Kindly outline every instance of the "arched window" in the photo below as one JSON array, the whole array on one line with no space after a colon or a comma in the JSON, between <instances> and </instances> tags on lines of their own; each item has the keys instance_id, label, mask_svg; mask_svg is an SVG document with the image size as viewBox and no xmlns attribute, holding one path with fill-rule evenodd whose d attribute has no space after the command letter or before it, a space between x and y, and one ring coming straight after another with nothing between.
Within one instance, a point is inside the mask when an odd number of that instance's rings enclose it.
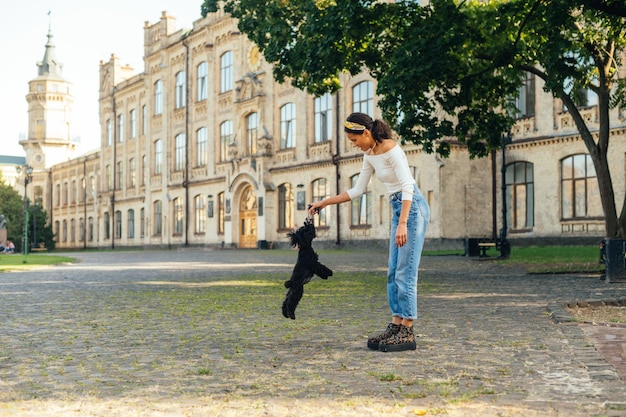
<instances>
[{"instance_id":1,"label":"arched window","mask_svg":"<svg viewBox=\"0 0 626 417\"><path fill-rule=\"evenodd\" d=\"M178 109L186 106L186 75L185 71L181 71L176 74L175 79L175 108Z\"/></svg>"},{"instance_id":2,"label":"arched window","mask_svg":"<svg viewBox=\"0 0 626 417\"><path fill-rule=\"evenodd\" d=\"M248 156L257 154L258 125L258 113L250 113L246 118L246 147L245 151Z\"/></svg>"},{"instance_id":3,"label":"arched window","mask_svg":"<svg viewBox=\"0 0 626 417\"><path fill-rule=\"evenodd\" d=\"M153 203L153 219L154 231L154 235L159 236L162 234L162 203L159 199Z\"/></svg>"},{"instance_id":4,"label":"arched window","mask_svg":"<svg viewBox=\"0 0 626 417\"><path fill-rule=\"evenodd\" d=\"M324 142L330 140L332 136L332 98L331 94L327 93L322 96L315 98L314 103L314 142L317 143Z\"/></svg>"},{"instance_id":5,"label":"arched window","mask_svg":"<svg viewBox=\"0 0 626 417\"><path fill-rule=\"evenodd\" d=\"M208 162L208 137L207 128L203 127L198 129L196 135L196 167L206 166Z\"/></svg>"},{"instance_id":6,"label":"arched window","mask_svg":"<svg viewBox=\"0 0 626 417\"><path fill-rule=\"evenodd\" d=\"M135 234L135 223L134 210L130 208L127 212L127 226L128 232L127 230L128 237L129 239L133 239Z\"/></svg>"},{"instance_id":7,"label":"arched window","mask_svg":"<svg viewBox=\"0 0 626 417\"><path fill-rule=\"evenodd\" d=\"M534 223L534 181L533 164L522 161L517 161L506 166L506 190L507 212L507 222L513 230L533 229Z\"/></svg>"},{"instance_id":8,"label":"arched window","mask_svg":"<svg viewBox=\"0 0 626 417\"><path fill-rule=\"evenodd\" d=\"M328 197L329 197L329 189L328 182L326 178L319 178L312 182L312 202L320 201ZM314 219L316 226L329 226L329 211L327 208L323 208Z\"/></svg>"},{"instance_id":9,"label":"arched window","mask_svg":"<svg viewBox=\"0 0 626 417\"><path fill-rule=\"evenodd\" d=\"M367 191L360 196L361 197L356 198L351 201L351 226L363 226L371 224L371 191ZM358 174L351 177L351 187L355 186L359 176Z\"/></svg>"},{"instance_id":10,"label":"arched window","mask_svg":"<svg viewBox=\"0 0 626 417\"><path fill-rule=\"evenodd\" d=\"M364 81L359 83L353 87L352 95L353 103L353 112L361 112L367 114L373 118L374 116L374 99L373 81Z\"/></svg>"},{"instance_id":11,"label":"arched window","mask_svg":"<svg viewBox=\"0 0 626 417\"><path fill-rule=\"evenodd\" d=\"M163 85L162 80L157 80L154 85L154 115L161 115L163 112Z\"/></svg>"},{"instance_id":12,"label":"arched window","mask_svg":"<svg viewBox=\"0 0 626 417\"><path fill-rule=\"evenodd\" d=\"M220 159L223 163L228 160L228 147L232 141L233 129L232 122L229 120L223 122L220 126Z\"/></svg>"},{"instance_id":13,"label":"arched window","mask_svg":"<svg viewBox=\"0 0 626 417\"><path fill-rule=\"evenodd\" d=\"M295 141L296 115L295 103L287 103L280 108L280 149L294 148L296 146Z\"/></svg>"},{"instance_id":14,"label":"arched window","mask_svg":"<svg viewBox=\"0 0 626 417\"><path fill-rule=\"evenodd\" d=\"M203 194L199 194L194 197L195 230L196 235L197 234L205 233L205 221L206 217L205 206L205 198Z\"/></svg>"},{"instance_id":15,"label":"arched window","mask_svg":"<svg viewBox=\"0 0 626 417\"><path fill-rule=\"evenodd\" d=\"M116 239L121 239L122 237L122 216L121 211L116 211L115 214L115 235Z\"/></svg>"},{"instance_id":16,"label":"arched window","mask_svg":"<svg viewBox=\"0 0 626 417\"><path fill-rule=\"evenodd\" d=\"M603 218L604 215L599 192L595 169L589 154L577 154L566 158L561 161L561 213L562 219Z\"/></svg>"},{"instance_id":17,"label":"arched window","mask_svg":"<svg viewBox=\"0 0 626 417\"><path fill-rule=\"evenodd\" d=\"M175 235L182 235L183 231L183 203L181 198L175 198L173 202L174 215L174 219L173 230Z\"/></svg>"},{"instance_id":18,"label":"arched window","mask_svg":"<svg viewBox=\"0 0 626 417\"><path fill-rule=\"evenodd\" d=\"M208 95L208 65L206 61L202 61L197 67L197 101L207 100Z\"/></svg>"},{"instance_id":19,"label":"arched window","mask_svg":"<svg viewBox=\"0 0 626 417\"><path fill-rule=\"evenodd\" d=\"M292 184L285 183L278 186L278 225L279 229L289 229L293 228L294 220L294 197Z\"/></svg>"},{"instance_id":20,"label":"arched window","mask_svg":"<svg viewBox=\"0 0 626 417\"><path fill-rule=\"evenodd\" d=\"M162 170L163 154L163 147L161 139L157 139L154 143L154 163L153 172L156 176L157 175L161 174Z\"/></svg>"},{"instance_id":21,"label":"arched window","mask_svg":"<svg viewBox=\"0 0 626 417\"><path fill-rule=\"evenodd\" d=\"M175 164L174 171L180 171L184 170L185 166L186 156L186 137L184 133L180 133L175 138Z\"/></svg>"},{"instance_id":22,"label":"arched window","mask_svg":"<svg viewBox=\"0 0 626 417\"><path fill-rule=\"evenodd\" d=\"M224 93L233 89L234 70L233 63L233 55L232 51L226 51L220 58L220 93Z\"/></svg>"},{"instance_id":23,"label":"arched window","mask_svg":"<svg viewBox=\"0 0 626 417\"><path fill-rule=\"evenodd\" d=\"M106 240L110 239L110 216L108 212L105 212L104 215L104 239Z\"/></svg>"}]
</instances>

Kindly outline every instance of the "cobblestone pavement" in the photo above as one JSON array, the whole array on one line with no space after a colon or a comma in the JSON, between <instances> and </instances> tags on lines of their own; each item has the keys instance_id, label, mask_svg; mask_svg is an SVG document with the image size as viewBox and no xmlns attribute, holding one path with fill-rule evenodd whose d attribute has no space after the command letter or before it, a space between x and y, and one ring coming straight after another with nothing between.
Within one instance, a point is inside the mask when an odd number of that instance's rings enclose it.
<instances>
[{"instance_id":1,"label":"cobblestone pavement","mask_svg":"<svg viewBox=\"0 0 626 417\"><path fill-rule=\"evenodd\" d=\"M384 328L389 317L384 289L386 255L376 251L322 251L319 258L336 272L329 280L309 283L295 321L283 319L279 309L285 291L282 285L293 267L296 252L287 250L216 250L189 249L165 251L106 251L69 254L79 259L77 263L22 272L0 273L0 416L70 416L361 416L626 416L626 386L616 370L596 348L593 335L568 320L562 303L580 300L625 298L626 283L607 284L596 276L529 275L511 266L461 257L424 257L420 271L419 298L420 318L414 327L419 335L417 351L390 354L367 350L366 336ZM380 274L380 287L363 292L357 278L366 272Z\"/></svg>"}]
</instances>

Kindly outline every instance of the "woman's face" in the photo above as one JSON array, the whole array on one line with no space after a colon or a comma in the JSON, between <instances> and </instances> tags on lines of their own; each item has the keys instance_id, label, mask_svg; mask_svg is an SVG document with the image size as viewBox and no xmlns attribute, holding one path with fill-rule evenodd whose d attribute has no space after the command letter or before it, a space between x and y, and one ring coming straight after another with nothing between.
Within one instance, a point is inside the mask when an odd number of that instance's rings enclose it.
<instances>
[{"instance_id":1,"label":"woman's face","mask_svg":"<svg viewBox=\"0 0 626 417\"><path fill-rule=\"evenodd\" d=\"M366 152L372 148L374 144L373 140L368 130L365 130L362 134L358 134L346 132L347 137L354 146L360 148L364 152Z\"/></svg>"}]
</instances>

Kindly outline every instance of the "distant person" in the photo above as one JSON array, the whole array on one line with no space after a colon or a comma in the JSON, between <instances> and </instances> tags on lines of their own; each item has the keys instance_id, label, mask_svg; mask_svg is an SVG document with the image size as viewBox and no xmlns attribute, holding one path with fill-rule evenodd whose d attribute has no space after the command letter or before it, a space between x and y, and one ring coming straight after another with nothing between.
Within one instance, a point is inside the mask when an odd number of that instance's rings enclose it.
<instances>
[{"instance_id":1,"label":"distant person","mask_svg":"<svg viewBox=\"0 0 626 417\"><path fill-rule=\"evenodd\" d=\"M13 242L12 241L8 241L7 244L7 246L5 250L7 254L8 253L11 254L11 253L15 253L15 247Z\"/></svg>"}]
</instances>

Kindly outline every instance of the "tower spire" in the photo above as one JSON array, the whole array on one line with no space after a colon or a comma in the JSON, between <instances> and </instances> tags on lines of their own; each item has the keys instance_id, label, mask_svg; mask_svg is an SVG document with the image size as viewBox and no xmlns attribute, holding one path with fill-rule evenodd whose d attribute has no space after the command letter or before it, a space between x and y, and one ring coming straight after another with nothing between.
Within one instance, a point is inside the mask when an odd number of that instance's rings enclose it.
<instances>
[{"instance_id":1,"label":"tower spire","mask_svg":"<svg viewBox=\"0 0 626 417\"><path fill-rule=\"evenodd\" d=\"M60 77L62 72L62 64L57 61L56 56L55 46L52 41L53 37L51 27L51 11L48 11L49 23L49 28L47 36L48 40L45 47L45 51L44 56L42 61L37 63L39 69L38 71L38 75L55 75Z\"/></svg>"}]
</instances>

